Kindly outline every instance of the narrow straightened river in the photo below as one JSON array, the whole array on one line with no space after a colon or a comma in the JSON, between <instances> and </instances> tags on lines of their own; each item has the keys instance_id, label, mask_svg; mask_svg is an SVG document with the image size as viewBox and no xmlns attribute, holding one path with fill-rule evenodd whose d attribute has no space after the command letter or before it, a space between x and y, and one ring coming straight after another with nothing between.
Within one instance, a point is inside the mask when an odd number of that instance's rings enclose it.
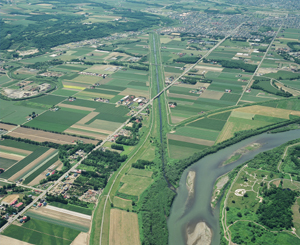
<instances>
[{"instance_id":1,"label":"narrow straightened river","mask_svg":"<svg viewBox=\"0 0 300 245\"><path fill-rule=\"evenodd\" d=\"M263 134L249 138L217 152L217 153L207 156L197 162L186 169L182 175L176 197L171 208L171 213L168 220L169 238L169 245L181 245L186 244L186 232L187 226L194 227L198 222L203 221L209 226L213 234L211 245L218 245L220 240L219 211L219 204L213 211L210 205L212 193L215 181L220 176L230 171L240 165L255 157L258 153L272 149L289 141L300 137L300 129L286 132L274 134ZM221 167L223 161L227 159L237 150L254 142L261 143L262 147L253 151L249 152L241 157L238 161ZM196 172L194 197L187 202L188 196L188 191L186 187L186 180L188 172L192 170Z\"/></svg>"}]
</instances>

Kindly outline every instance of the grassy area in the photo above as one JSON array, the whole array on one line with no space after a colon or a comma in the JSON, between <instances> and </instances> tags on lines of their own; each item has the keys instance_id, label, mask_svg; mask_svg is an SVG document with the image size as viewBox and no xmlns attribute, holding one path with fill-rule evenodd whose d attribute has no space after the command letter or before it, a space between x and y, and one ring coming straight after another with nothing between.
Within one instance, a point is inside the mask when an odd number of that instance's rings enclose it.
<instances>
[{"instance_id":1,"label":"grassy area","mask_svg":"<svg viewBox=\"0 0 300 245\"><path fill-rule=\"evenodd\" d=\"M12 167L3 173L1 175L2 178L6 178L7 179L9 178L21 170L28 165L37 158L39 157L47 151L50 149L45 147L44 147L40 147L38 148L25 158L20 161Z\"/></svg>"},{"instance_id":2,"label":"grassy area","mask_svg":"<svg viewBox=\"0 0 300 245\"><path fill-rule=\"evenodd\" d=\"M130 210L131 212L132 208L132 201L130 200L125 199L115 196L113 200L113 204L115 208L116 207L124 210Z\"/></svg>"},{"instance_id":3,"label":"grassy area","mask_svg":"<svg viewBox=\"0 0 300 245\"><path fill-rule=\"evenodd\" d=\"M122 177L121 182L125 184L120 188L119 192L130 195L134 195L137 196L141 195L146 188L150 185L153 180L151 178L134 175L127 174Z\"/></svg>"}]
</instances>

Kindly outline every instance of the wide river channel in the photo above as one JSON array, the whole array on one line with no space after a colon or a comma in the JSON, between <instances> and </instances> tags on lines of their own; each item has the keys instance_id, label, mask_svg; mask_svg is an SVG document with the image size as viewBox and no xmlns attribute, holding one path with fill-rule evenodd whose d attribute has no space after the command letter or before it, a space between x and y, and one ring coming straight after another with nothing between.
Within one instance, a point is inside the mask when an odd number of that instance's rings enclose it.
<instances>
[{"instance_id":1,"label":"wide river channel","mask_svg":"<svg viewBox=\"0 0 300 245\"><path fill-rule=\"evenodd\" d=\"M253 158L260 152L266 151L281 145L289 141L300 137L300 129L286 132L273 134L268 134L266 133L249 138L238 143L221 150L214 154L205 157L192 165L183 172L177 192L178 193L171 208L171 213L168 220L169 238L169 245L181 245L186 244L186 232L187 226L193 226L199 222L204 221L212 231L213 235L211 245L218 245L220 240L219 211L219 204L213 211L210 204L214 185L217 178ZM222 167L222 162L226 160L237 150L255 142L262 144L260 148L249 152L245 154L237 161ZM188 196L188 191L186 185L186 180L188 172L192 170L196 172L194 197L187 202Z\"/></svg>"}]
</instances>

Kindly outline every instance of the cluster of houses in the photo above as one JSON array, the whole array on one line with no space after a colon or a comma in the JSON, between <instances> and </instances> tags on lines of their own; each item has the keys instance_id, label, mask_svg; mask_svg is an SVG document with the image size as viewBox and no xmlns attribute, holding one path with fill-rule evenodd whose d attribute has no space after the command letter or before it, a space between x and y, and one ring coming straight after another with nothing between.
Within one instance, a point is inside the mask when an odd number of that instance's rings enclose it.
<instances>
[{"instance_id":1,"label":"cluster of houses","mask_svg":"<svg viewBox=\"0 0 300 245\"><path fill-rule=\"evenodd\" d=\"M79 74L84 75L95 76L99 76L105 78L107 78L105 77L109 75L107 74L102 74L91 72L87 72L81 71L83 72L79 72Z\"/></svg>"},{"instance_id":2,"label":"cluster of houses","mask_svg":"<svg viewBox=\"0 0 300 245\"><path fill-rule=\"evenodd\" d=\"M134 103L138 103L141 106L148 102L148 101L145 97L139 96L140 97L135 97L135 95L127 95L121 99L116 103L119 104L125 105L129 107L130 106Z\"/></svg>"},{"instance_id":3,"label":"cluster of houses","mask_svg":"<svg viewBox=\"0 0 300 245\"><path fill-rule=\"evenodd\" d=\"M189 91L189 93L200 94L202 94L206 89L206 87L201 87L198 89L194 89Z\"/></svg>"}]
</instances>

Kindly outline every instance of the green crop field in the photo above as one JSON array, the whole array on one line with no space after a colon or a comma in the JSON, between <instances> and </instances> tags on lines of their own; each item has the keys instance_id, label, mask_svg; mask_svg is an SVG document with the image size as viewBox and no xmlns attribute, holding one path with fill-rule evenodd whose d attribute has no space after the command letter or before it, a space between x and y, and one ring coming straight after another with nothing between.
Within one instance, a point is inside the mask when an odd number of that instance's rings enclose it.
<instances>
[{"instance_id":1,"label":"green crop field","mask_svg":"<svg viewBox=\"0 0 300 245\"><path fill-rule=\"evenodd\" d=\"M279 118L275 117L272 117L260 115L255 115L254 118L254 120L267 122L272 123L276 123L284 121L286 121L286 119Z\"/></svg>"},{"instance_id":2,"label":"green crop field","mask_svg":"<svg viewBox=\"0 0 300 245\"><path fill-rule=\"evenodd\" d=\"M214 82L209 86L208 90L212 90L225 92L226 89L229 89L233 91L231 92L238 93L242 92L242 83L241 85L233 84L227 84L218 82Z\"/></svg>"},{"instance_id":3,"label":"green crop field","mask_svg":"<svg viewBox=\"0 0 300 245\"><path fill-rule=\"evenodd\" d=\"M136 175L146 177L151 177L153 173L152 171L141 169L131 168L129 172L127 173L131 175Z\"/></svg>"},{"instance_id":4,"label":"green crop field","mask_svg":"<svg viewBox=\"0 0 300 245\"><path fill-rule=\"evenodd\" d=\"M190 127L182 127L178 129L177 129L175 133L173 134L178 135L190 137L197 138L214 141L216 140L219 134L219 131L207 130L202 129L198 128Z\"/></svg>"},{"instance_id":5,"label":"green crop field","mask_svg":"<svg viewBox=\"0 0 300 245\"><path fill-rule=\"evenodd\" d=\"M76 224L78 223L73 223L56 219L52 218L51 218L48 216L46 216L41 213L33 212L30 210L26 212L26 215L29 216L35 220L42 221L52 224L57 225L75 230L81 232L88 232L89 228L89 227L82 225Z\"/></svg>"},{"instance_id":6,"label":"green crop field","mask_svg":"<svg viewBox=\"0 0 300 245\"><path fill-rule=\"evenodd\" d=\"M87 89L83 90L86 92L90 92L103 94L116 95L120 92L116 91L103 89L94 88L96 89Z\"/></svg>"},{"instance_id":7,"label":"green crop field","mask_svg":"<svg viewBox=\"0 0 300 245\"><path fill-rule=\"evenodd\" d=\"M13 101L9 101L0 99L0 119L5 122L8 122L17 124L21 124L25 122L28 115L32 113L33 111L38 114L44 111L45 109L32 108L25 106L19 106L14 104L18 102Z\"/></svg>"},{"instance_id":8,"label":"green crop field","mask_svg":"<svg viewBox=\"0 0 300 245\"><path fill-rule=\"evenodd\" d=\"M55 91L51 94L65 96L71 96L75 94L76 93L78 92L76 91L64 89L60 89Z\"/></svg>"},{"instance_id":9,"label":"green crop field","mask_svg":"<svg viewBox=\"0 0 300 245\"><path fill-rule=\"evenodd\" d=\"M130 195L138 196L142 194L147 187L151 184L153 180L151 178L134 175L127 174L122 177L121 182L125 184L119 189L119 192L124 193Z\"/></svg>"},{"instance_id":10,"label":"green crop field","mask_svg":"<svg viewBox=\"0 0 300 245\"><path fill-rule=\"evenodd\" d=\"M213 130L217 131L221 131L226 122L227 121L217 120L208 118L204 118L199 120L198 120L189 124L188 125L188 126L200 128Z\"/></svg>"},{"instance_id":11,"label":"green crop field","mask_svg":"<svg viewBox=\"0 0 300 245\"><path fill-rule=\"evenodd\" d=\"M129 86L136 87L147 87L145 82L131 81L133 82L128 83Z\"/></svg>"},{"instance_id":12,"label":"green crop field","mask_svg":"<svg viewBox=\"0 0 300 245\"><path fill-rule=\"evenodd\" d=\"M287 80L292 79L296 79L300 77L299 73L290 72L288 71L283 71L281 70L276 73L268 73L264 75L266 77L278 79ZM254 78L257 79L257 77Z\"/></svg>"},{"instance_id":13,"label":"green crop field","mask_svg":"<svg viewBox=\"0 0 300 245\"><path fill-rule=\"evenodd\" d=\"M206 148L207 146L200 145L198 144L194 144L186 142L178 141L169 139L168 142L169 154L171 158L178 159L182 159L190 156L197 152L201 151L201 150Z\"/></svg>"},{"instance_id":14,"label":"green crop field","mask_svg":"<svg viewBox=\"0 0 300 245\"><path fill-rule=\"evenodd\" d=\"M199 150L203 150L201 149L207 148L207 146L186 142L175 140L169 139L168 142L169 145L179 146L180 147L191 148Z\"/></svg>"},{"instance_id":15,"label":"green crop field","mask_svg":"<svg viewBox=\"0 0 300 245\"><path fill-rule=\"evenodd\" d=\"M33 244L42 245L68 245L77 237L80 232L76 230L53 224L44 221L32 219L21 226L11 225L5 230L3 234L7 236L12 237L19 240Z\"/></svg>"},{"instance_id":16,"label":"green crop field","mask_svg":"<svg viewBox=\"0 0 300 245\"><path fill-rule=\"evenodd\" d=\"M66 97L51 95L46 95L44 96L43 96L29 100L31 102L43 104L50 105L55 105L61 102L66 99Z\"/></svg>"},{"instance_id":17,"label":"green crop field","mask_svg":"<svg viewBox=\"0 0 300 245\"><path fill-rule=\"evenodd\" d=\"M224 93L220 100L224 101L237 102L239 99L241 95L237 94L228 93Z\"/></svg>"},{"instance_id":18,"label":"green crop field","mask_svg":"<svg viewBox=\"0 0 300 245\"><path fill-rule=\"evenodd\" d=\"M53 206L61 208L72 211L88 215L92 215L92 211L91 209L78 206L70 204L65 204L57 202L51 202L50 204Z\"/></svg>"},{"instance_id":19,"label":"green crop field","mask_svg":"<svg viewBox=\"0 0 300 245\"><path fill-rule=\"evenodd\" d=\"M192 89L180 87L176 87L174 86L170 88L169 91L171 93L173 93L187 95L199 97L199 94L192 93L188 92L192 90Z\"/></svg>"},{"instance_id":20,"label":"green crop field","mask_svg":"<svg viewBox=\"0 0 300 245\"><path fill-rule=\"evenodd\" d=\"M116 95L116 96L111 99L110 98L110 103L116 103L117 102L125 96L122 95Z\"/></svg>"},{"instance_id":21,"label":"green crop field","mask_svg":"<svg viewBox=\"0 0 300 245\"><path fill-rule=\"evenodd\" d=\"M227 111L225 112L216 114L209 117L210 119L214 119L226 121L230 115L231 113L231 111Z\"/></svg>"},{"instance_id":22,"label":"green crop field","mask_svg":"<svg viewBox=\"0 0 300 245\"><path fill-rule=\"evenodd\" d=\"M0 158L0 168L6 169L8 168L17 162L16 160L9 159L1 157Z\"/></svg>"},{"instance_id":23,"label":"green crop field","mask_svg":"<svg viewBox=\"0 0 300 245\"><path fill-rule=\"evenodd\" d=\"M25 167L37 158L39 157L46 152L49 148L44 147L40 147L35 150L29 155L20 161L12 167L3 173L1 174L1 178L5 178L7 179L9 178L19 171Z\"/></svg>"},{"instance_id":24,"label":"green crop field","mask_svg":"<svg viewBox=\"0 0 300 245\"><path fill-rule=\"evenodd\" d=\"M40 245L67 245L71 244L72 240L65 240L61 238L48 235L49 234L43 234L43 233L32 230L27 229L21 226L14 225L10 225L3 233L3 235L7 236L26 242L33 244Z\"/></svg>"},{"instance_id":25,"label":"green crop field","mask_svg":"<svg viewBox=\"0 0 300 245\"><path fill-rule=\"evenodd\" d=\"M104 84L106 85L101 85L100 88L105 89L113 90L121 92L122 91L126 89L126 87L111 85Z\"/></svg>"},{"instance_id":26,"label":"green crop field","mask_svg":"<svg viewBox=\"0 0 300 245\"><path fill-rule=\"evenodd\" d=\"M24 184L28 184L29 183L44 171L52 165L58 160L58 155L56 156L51 159L46 163L30 175L23 181Z\"/></svg>"},{"instance_id":27,"label":"green crop field","mask_svg":"<svg viewBox=\"0 0 300 245\"><path fill-rule=\"evenodd\" d=\"M131 212L132 208L132 201L130 200L123 199L119 197L115 196L113 200L113 203L114 207L121 208L119 209L130 210Z\"/></svg>"},{"instance_id":28,"label":"green crop field","mask_svg":"<svg viewBox=\"0 0 300 245\"><path fill-rule=\"evenodd\" d=\"M39 146L26 143L12 140L8 139L4 139L6 140L0 141L0 145L11 147L18 148L24 150L33 151L39 148Z\"/></svg>"},{"instance_id":29,"label":"green crop field","mask_svg":"<svg viewBox=\"0 0 300 245\"><path fill-rule=\"evenodd\" d=\"M59 110L54 112L52 111L47 111L41 115L26 123L26 126L32 127L44 130L48 130L58 132L62 132L81 119L88 114L89 114L89 111L83 111L66 108L62 108Z\"/></svg>"}]
</instances>

